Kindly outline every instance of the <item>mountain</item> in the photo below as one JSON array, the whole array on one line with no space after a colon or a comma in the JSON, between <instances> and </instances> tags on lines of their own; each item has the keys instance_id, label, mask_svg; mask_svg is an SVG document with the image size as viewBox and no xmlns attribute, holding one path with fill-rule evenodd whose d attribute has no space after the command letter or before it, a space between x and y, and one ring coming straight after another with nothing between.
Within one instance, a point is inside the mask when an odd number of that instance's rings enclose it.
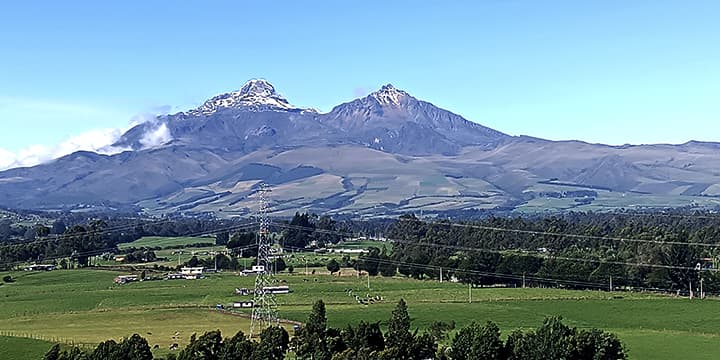
<instances>
[{"instance_id":1,"label":"mountain","mask_svg":"<svg viewBox=\"0 0 720 360\"><path fill-rule=\"evenodd\" d=\"M551 141L524 136L509 136L418 99L389 84L367 96L337 106L327 113L291 105L267 80L254 79L245 84L237 91L221 94L188 111L158 117L128 130L112 147L126 150L113 156L81 151L42 165L0 172L0 207L34 209L138 208L153 214L174 213L214 213L220 216L244 216L253 211L257 186L261 180L272 185L272 212L283 215L302 210L350 215L390 215L409 211L450 214L481 209L512 209L520 211L568 210L598 210L622 208L691 206L714 207L720 203L720 144L695 142L678 145L611 146L573 141Z\"/></svg>"}]
</instances>

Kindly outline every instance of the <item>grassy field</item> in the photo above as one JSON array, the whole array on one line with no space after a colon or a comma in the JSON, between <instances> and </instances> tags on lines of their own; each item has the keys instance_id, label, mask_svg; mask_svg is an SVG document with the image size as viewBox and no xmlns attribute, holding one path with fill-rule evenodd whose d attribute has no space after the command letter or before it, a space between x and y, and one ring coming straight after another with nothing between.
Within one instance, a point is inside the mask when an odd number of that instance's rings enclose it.
<instances>
[{"instance_id":1,"label":"grassy field","mask_svg":"<svg viewBox=\"0 0 720 360\"><path fill-rule=\"evenodd\" d=\"M118 246L120 249L124 249L132 247L137 248L145 247L148 248L156 248L154 247L164 248L185 246L189 246L197 244L215 244L215 238L203 237L144 237L130 243L125 243Z\"/></svg>"},{"instance_id":2,"label":"grassy field","mask_svg":"<svg viewBox=\"0 0 720 360\"><path fill-rule=\"evenodd\" d=\"M52 343L46 341L24 338L0 336L0 359L5 359L9 360L16 359L42 359L43 356L52 345Z\"/></svg>"},{"instance_id":3,"label":"grassy field","mask_svg":"<svg viewBox=\"0 0 720 360\"><path fill-rule=\"evenodd\" d=\"M545 316L561 315L569 325L585 328L596 327L616 332L627 345L632 359L715 359L720 353L719 301L715 300L687 300L654 295L546 289L509 289L487 288L472 290L473 303L468 303L468 287L459 284L412 280L399 278L371 278L368 290L366 277L352 276L352 270L343 269L344 276L285 274L278 276L293 289L293 293L279 296L281 317L304 322L314 301L321 298L328 304L329 325L339 327L360 321L385 321L400 297L407 300L414 327L423 328L435 320L455 321L460 328L473 320L498 322L506 335L512 329L537 327ZM180 332L181 342L185 342L193 332L221 329L225 335L248 330L249 322L247 318L222 314L211 309L218 303L228 304L237 299L232 293L235 287L252 287L255 278L229 273L214 274L203 280L151 281L114 286L112 280L116 273L98 270L69 270L36 273L18 272L11 274L18 282L0 287L3 305L0 309L0 331L31 335L42 338L61 338L82 343L95 343L110 338L118 339L136 333L146 336L151 344L166 350L175 332ZM348 293L349 288L357 295L383 296L384 301L369 306L357 304ZM20 357L1 357L5 359L24 359Z\"/></svg>"}]
</instances>

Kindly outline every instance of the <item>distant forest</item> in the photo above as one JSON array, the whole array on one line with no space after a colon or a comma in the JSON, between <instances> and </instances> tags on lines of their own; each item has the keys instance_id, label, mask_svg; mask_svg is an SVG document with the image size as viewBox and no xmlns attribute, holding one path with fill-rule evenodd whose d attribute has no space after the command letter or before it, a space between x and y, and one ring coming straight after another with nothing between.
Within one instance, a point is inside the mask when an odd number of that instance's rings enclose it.
<instances>
[{"instance_id":1,"label":"distant forest","mask_svg":"<svg viewBox=\"0 0 720 360\"><path fill-rule=\"evenodd\" d=\"M392 276L400 274L416 278L455 280L480 286L546 286L572 288L615 289L668 291L700 295L700 285L704 293L720 293L720 277L717 272L720 242L720 215L709 213L675 211L648 213L575 213L530 217L490 216L464 221L425 219L410 214L394 219L381 219L368 221L336 220L331 217L297 213L292 219L274 222L273 228L281 245L289 249L318 248L355 236L381 234L388 240L387 246L374 247L358 261L345 261L341 267L356 267L373 275ZM246 251L233 251L228 258L224 254L218 263L227 268L237 268L237 255L252 256L254 240L252 221L183 218L147 219L132 217L92 216L77 214L66 214L44 223L31 224L26 221L0 220L0 268L8 268L23 262L50 262L62 257L70 257L77 267L88 266L88 257L105 253L118 253L117 244L131 242L145 236L184 236L215 235L217 244ZM146 249L129 249L145 251L137 257L152 258Z\"/></svg>"}]
</instances>

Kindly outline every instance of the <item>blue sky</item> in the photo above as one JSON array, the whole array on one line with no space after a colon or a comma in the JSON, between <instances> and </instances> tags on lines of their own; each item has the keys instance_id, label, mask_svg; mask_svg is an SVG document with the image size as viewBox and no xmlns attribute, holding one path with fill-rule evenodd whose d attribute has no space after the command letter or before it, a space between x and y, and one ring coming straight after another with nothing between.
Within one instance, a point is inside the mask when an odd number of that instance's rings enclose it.
<instances>
[{"instance_id":1,"label":"blue sky","mask_svg":"<svg viewBox=\"0 0 720 360\"><path fill-rule=\"evenodd\" d=\"M472 1L234 1L159 1L31 1L3 3L0 17L0 165L11 156L55 155L89 141L100 144L115 136L140 114L186 110L215 94L237 89L249 78L264 77L294 104L329 111L332 106L391 83L415 96L511 135L525 134L552 139L573 139L614 144L667 142L679 143L694 139L720 142L720 28L717 24L720 1L546 1L494 0Z\"/></svg>"}]
</instances>

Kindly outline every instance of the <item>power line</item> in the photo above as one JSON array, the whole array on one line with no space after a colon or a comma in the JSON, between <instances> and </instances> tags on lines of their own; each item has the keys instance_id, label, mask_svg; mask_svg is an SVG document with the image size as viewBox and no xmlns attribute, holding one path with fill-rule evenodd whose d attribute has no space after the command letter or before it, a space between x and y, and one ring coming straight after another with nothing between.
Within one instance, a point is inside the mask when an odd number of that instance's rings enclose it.
<instances>
[{"instance_id":1,"label":"power line","mask_svg":"<svg viewBox=\"0 0 720 360\"><path fill-rule=\"evenodd\" d=\"M241 224L223 228L216 229L212 232L216 233L230 231L249 229L258 225L255 223L251 223L247 224ZM40 261L45 261L66 258L74 255L72 254L65 255L60 255L53 257L46 257L41 259ZM32 260L23 260L21 261L16 261L12 262L0 263L0 266L15 265L26 263ZM116 251L118 247L112 247L99 250L92 250L91 252L101 251L100 254L109 251ZM201 232L191 233L183 236L191 237L200 235L208 233L208 231L203 231ZM79 233L78 235L82 235L87 233ZM77 256L84 256L82 255L74 254ZM93 255L99 255L98 253Z\"/></svg>"},{"instance_id":2,"label":"power line","mask_svg":"<svg viewBox=\"0 0 720 360\"><path fill-rule=\"evenodd\" d=\"M140 223L134 224L120 225L116 227L106 228L93 230L77 233L67 234L69 233L60 234L44 239L36 240L32 241L9 244L0 245L0 248L18 246L30 245L63 240L76 237L80 235L95 235L120 231L134 228L138 226L153 225L157 225L166 222L173 221L173 219L164 219L151 222Z\"/></svg>"},{"instance_id":3,"label":"power line","mask_svg":"<svg viewBox=\"0 0 720 360\"><path fill-rule=\"evenodd\" d=\"M640 263L635 263L618 261L568 257L558 256L544 256L539 254L527 253L513 253L516 255L546 259L551 259L579 262L619 265L641 267L669 269L682 270L692 270L714 272L720 271L720 269L697 269L694 267L687 267L671 265ZM428 243L421 243L405 240L386 238L388 241L416 246L439 247L463 251L487 252L492 253L505 254L506 251L451 245ZM344 236L353 236L353 234L330 230L318 229L294 225L274 223L276 226L301 230L313 231Z\"/></svg>"},{"instance_id":4,"label":"power line","mask_svg":"<svg viewBox=\"0 0 720 360\"><path fill-rule=\"evenodd\" d=\"M2 245L0 245L0 249L6 247L11 247L46 243L68 239L74 238L78 236L93 235L100 235L134 228L138 226L143 226L158 225L167 222L176 221L173 219L158 220L158 221L124 225L113 228L98 229L84 232L59 235L39 240ZM188 234L178 235L184 237L192 237L210 233L216 233L228 230L232 230L232 228L218 228L210 230L200 231ZM254 223L246 223L242 224L234 225L243 227L249 224L256 224Z\"/></svg>"},{"instance_id":5,"label":"power line","mask_svg":"<svg viewBox=\"0 0 720 360\"><path fill-rule=\"evenodd\" d=\"M433 226L446 226L468 228L490 231L542 236L552 236L579 239L597 240L601 241L604 240L620 242L648 243L662 245L676 245L687 246L710 247L720 247L720 244L704 243L696 243L676 241L654 240L630 238L601 236L574 234L560 233L543 231L516 229L506 228L491 226L455 223L429 222L425 224ZM415 220L397 219L400 221L413 221Z\"/></svg>"}]
</instances>

